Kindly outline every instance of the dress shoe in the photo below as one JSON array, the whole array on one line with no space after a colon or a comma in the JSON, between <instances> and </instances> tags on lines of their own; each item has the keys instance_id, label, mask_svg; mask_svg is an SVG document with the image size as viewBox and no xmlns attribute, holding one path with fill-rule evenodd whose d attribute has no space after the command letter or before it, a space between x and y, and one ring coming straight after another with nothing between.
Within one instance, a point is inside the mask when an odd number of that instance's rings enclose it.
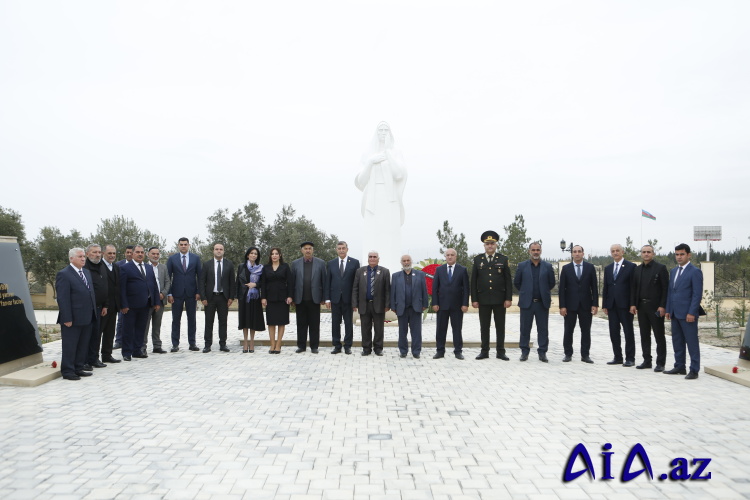
<instances>
[{"instance_id":1,"label":"dress shoe","mask_svg":"<svg viewBox=\"0 0 750 500\"><path fill-rule=\"evenodd\" d=\"M691 369L687 375L686 375L685 379L691 380L693 379L697 379L699 375L698 376L698 372L692 370Z\"/></svg>"},{"instance_id":2,"label":"dress shoe","mask_svg":"<svg viewBox=\"0 0 750 500\"><path fill-rule=\"evenodd\" d=\"M92 376L92 374L91 372L83 371L77 371L76 374L77 375L80 377L85 377ZM697 375L696 376L697 378Z\"/></svg>"},{"instance_id":3,"label":"dress shoe","mask_svg":"<svg viewBox=\"0 0 750 500\"><path fill-rule=\"evenodd\" d=\"M664 371L664 367L660 365L658 365L654 368L654 372L662 372Z\"/></svg>"},{"instance_id":4,"label":"dress shoe","mask_svg":"<svg viewBox=\"0 0 750 500\"><path fill-rule=\"evenodd\" d=\"M413 358L418 359L420 359L420 354L413 354Z\"/></svg>"},{"instance_id":5,"label":"dress shoe","mask_svg":"<svg viewBox=\"0 0 750 500\"><path fill-rule=\"evenodd\" d=\"M132 357L146 359L144 358L148 358L147 354L141 353L136 353L132 355Z\"/></svg>"},{"instance_id":6,"label":"dress shoe","mask_svg":"<svg viewBox=\"0 0 750 500\"><path fill-rule=\"evenodd\" d=\"M369 356L371 353L371 351L363 350L362 352L362 356Z\"/></svg>"},{"instance_id":7,"label":"dress shoe","mask_svg":"<svg viewBox=\"0 0 750 500\"><path fill-rule=\"evenodd\" d=\"M254 349L249 349L248 352L250 353L254 353Z\"/></svg>"},{"instance_id":8,"label":"dress shoe","mask_svg":"<svg viewBox=\"0 0 750 500\"><path fill-rule=\"evenodd\" d=\"M82 369L83 371L87 371L89 372L93 371L93 367L89 364L84 364Z\"/></svg>"},{"instance_id":9,"label":"dress shoe","mask_svg":"<svg viewBox=\"0 0 750 500\"><path fill-rule=\"evenodd\" d=\"M350 355L351 353L351 349L352 348L346 347L344 351L346 353L344 354Z\"/></svg>"},{"instance_id":10,"label":"dress shoe","mask_svg":"<svg viewBox=\"0 0 750 500\"><path fill-rule=\"evenodd\" d=\"M478 360L490 358L488 353L484 351L480 351L479 355L474 358Z\"/></svg>"},{"instance_id":11,"label":"dress shoe","mask_svg":"<svg viewBox=\"0 0 750 500\"><path fill-rule=\"evenodd\" d=\"M76 375L63 375L62 378L68 380L80 380L81 378L80 376Z\"/></svg>"},{"instance_id":12,"label":"dress shoe","mask_svg":"<svg viewBox=\"0 0 750 500\"><path fill-rule=\"evenodd\" d=\"M681 369L677 368L673 368L662 373L667 374L673 375L676 374L682 375L686 375L687 371L683 368Z\"/></svg>"},{"instance_id":13,"label":"dress shoe","mask_svg":"<svg viewBox=\"0 0 750 500\"><path fill-rule=\"evenodd\" d=\"M588 356L581 358L581 361L587 363L592 364L595 362Z\"/></svg>"},{"instance_id":14,"label":"dress shoe","mask_svg":"<svg viewBox=\"0 0 750 500\"><path fill-rule=\"evenodd\" d=\"M173 346L170 350L170 352L174 353L179 351L179 347L177 346Z\"/></svg>"},{"instance_id":15,"label":"dress shoe","mask_svg":"<svg viewBox=\"0 0 750 500\"><path fill-rule=\"evenodd\" d=\"M548 359L545 353L540 353L539 356L539 361L547 363L548 361Z\"/></svg>"},{"instance_id":16,"label":"dress shoe","mask_svg":"<svg viewBox=\"0 0 750 500\"><path fill-rule=\"evenodd\" d=\"M152 353L156 353L161 354L168 352L166 351L161 348L154 348L152 352Z\"/></svg>"},{"instance_id":17,"label":"dress shoe","mask_svg":"<svg viewBox=\"0 0 750 500\"><path fill-rule=\"evenodd\" d=\"M522 362L524 362L528 360L528 354L522 354L519 359Z\"/></svg>"},{"instance_id":18,"label":"dress shoe","mask_svg":"<svg viewBox=\"0 0 750 500\"><path fill-rule=\"evenodd\" d=\"M269 354L274 354L275 352L274 350L270 349L268 350Z\"/></svg>"},{"instance_id":19,"label":"dress shoe","mask_svg":"<svg viewBox=\"0 0 750 500\"><path fill-rule=\"evenodd\" d=\"M342 352L342 351L341 347L335 347L331 352L331 354L337 354Z\"/></svg>"},{"instance_id":20,"label":"dress shoe","mask_svg":"<svg viewBox=\"0 0 750 500\"><path fill-rule=\"evenodd\" d=\"M115 342L113 345L113 349L121 349L122 346L120 342Z\"/></svg>"},{"instance_id":21,"label":"dress shoe","mask_svg":"<svg viewBox=\"0 0 750 500\"><path fill-rule=\"evenodd\" d=\"M295 353L301 353L306 351L306 349L304 348L297 348L295 351Z\"/></svg>"},{"instance_id":22,"label":"dress shoe","mask_svg":"<svg viewBox=\"0 0 750 500\"><path fill-rule=\"evenodd\" d=\"M316 354L320 353L319 352L319 349L312 349L311 347L311 353Z\"/></svg>"},{"instance_id":23,"label":"dress shoe","mask_svg":"<svg viewBox=\"0 0 750 500\"><path fill-rule=\"evenodd\" d=\"M103 368L108 366L97 359L91 366L95 368Z\"/></svg>"},{"instance_id":24,"label":"dress shoe","mask_svg":"<svg viewBox=\"0 0 750 500\"><path fill-rule=\"evenodd\" d=\"M645 362L645 361L641 364L636 366L636 369L645 369L652 368L652 364L649 362Z\"/></svg>"},{"instance_id":25,"label":"dress shoe","mask_svg":"<svg viewBox=\"0 0 750 500\"><path fill-rule=\"evenodd\" d=\"M402 353L398 356L401 358L406 358L407 354L406 353Z\"/></svg>"},{"instance_id":26,"label":"dress shoe","mask_svg":"<svg viewBox=\"0 0 750 500\"><path fill-rule=\"evenodd\" d=\"M563 358L563 362L570 362L572 361L572 357L567 355Z\"/></svg>"},{"instance_id":27,"label":"dress shoe","mask_svg":"<svg viewBox=\"0 0 750 500\"><path fill-rule=\"evenodd\" d=\"M248 353L249 351L248 349L244 349L243 348L242 353ZM271 352L269 349L269 353Z\"/></svg>"},{"instance_id":28,"label":"dress shoe","mask_svg":"<svg viewBox=\"0 0 750 500\"><path fill-rule=\"evenodd\" d=\"M220 346L220 351L223 352L231 352L229 348L225 346Z\"/></svg>"},{"instance_id":29,"label":"dress shoe","mask_svg":"<svg viewBox=\"0 0 750 500\"><path fill-rule=\"evenodd\" d=\"M102 361L108 363L118 363L122 361L117 359L116 359L111 356L107 357L102 357Z\"/></svg>"},{"instance_id":30,"label":"dress shoe","mask_svg":"<svg viewBox=\"0 0 750 500\"><path fill-rule=\"evenodd\" d=\"M200 350L197 345L191 345L189 348L190 351L200 351Z\"/></svg>"},{"instance_id":31,"label":"dress shoe","mask_svg":"<svg viewBox=\"0 0 750 500\"><path fill-rule=\"evenodd\" d=\"M439 359L444 358L444 354L442 353L438 353L433 356L433 359Z\"/></svg>"},{"instance_id":32,"label":"dress shoe","mask_svg":"<svg viewBox=\"0 0 750 500\"><path fill-rule=\"evenodd\" d=\"M378 356L383 356L383 354L382 350L375 350L375 355Z\"/></svg>"},{"instance_id":33,"label":"dress shoe","mask_svg":"<svg viewBox=\"0 0 750 500\"><path fill-rule=\"evenodd\" d=\"M505 361L509 361L509 358L504 354L497 353L496 356L497 359L500 359Z\"/></svg>"},{"instance_id":34,"label":"dress shoe","mask_svg":"<svg viewBox=\"0 0 750 500\"><path fill-rule=\"evenodd\" d=\"M279 354L282 352L279 350L274 350L273 353L275 354Z\"/></svg>"},{"instance_id":35,"label":"dress shoe","mask_svg":"<svg viewBox=\"0 0 750 500\"><path fill-rule=\"evenodd\" d=\"M606 363L608 365L619 365L623 364L623 361L624 360L615 358L615 359L612 360Z\"/></svg>"},{"instance_id":36,"label":"dress shoe","mask_svg":"<svg viewBox=\"0 0 750 500\"><path fill-rule=\"evenodd\" d=\"M129 356L123 356L123 360L126 361L130 362L131 361L131 357Z\"/></svg>"},{"instance_id":37,"label":"dress shoe","mask_svg":"<svg viewBox=\"0 0 750 500\"><path fill-rule=\"evenodd\" d=\"M624 367L631 367L635 366L635 363L632 361L626 361L621 365Z\"/></svg>"},{"instance_id":38,"label":"dress shoe","mask_svg":"<svg viewBox=\"0 0 750 500\"><path fill-rule=\"evenodd\" d=\"M201 351L204 353L208 353L211 352L211 348L209 347L203 347L205 348Z\"/></svg>"},{"instance_id":39,"label":"dress shoe","mask_svg":"<svg viewBox=\"0 0 750 500\"><path fill-rule=\"evenodd\" d=\"M456 359L463 360L465 359L462 353L456 353L455 355Z\"/></svg>"}]
</instances>

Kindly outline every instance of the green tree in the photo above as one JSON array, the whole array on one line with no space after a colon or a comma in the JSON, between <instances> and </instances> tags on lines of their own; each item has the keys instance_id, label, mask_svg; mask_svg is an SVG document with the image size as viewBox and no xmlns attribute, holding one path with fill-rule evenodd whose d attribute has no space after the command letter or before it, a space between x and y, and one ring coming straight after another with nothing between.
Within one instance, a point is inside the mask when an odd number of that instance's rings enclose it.
<instances>
[{"instance_id":1,"label":"green tree","mask_svg":"<svg viewBox=\"0 0 750 500\"><path fill-rule=\"evenodd\" d=\"M514 222L507 226L504 226L505 238L501 237L499 244L499 251L503 254L508 257L512 273L514 274L519 263L529 258L528 246L532 239L527 236L527 232L523 215L519 214L515 216Z\"/></svg>"},{"instance_id":2,"label":"green tree","mask_svg":"<svg viewBox=\"0 0 750 500\"><path fill-rule=\"evenodd\" d=\"M625 244L623 247L623 254L624 258L631 261L639 258L640 253L634 246L633 240L629 235L626 238Z\"/></svg>"},{"instance_id":3,"label":"green tree","mask_svg":"<svg viewBox=\"0 0 750 500\"><path fill-rule=\"evenodd\" d=\"M28 273L31 265L31 259L33 255L33 249L31 244L26 239L25 227L23 223L21 215L17 212L11 209L0 206L0 235L5 236L15 236L19 245L25 269Z\"/></svg>"},{"instance_id":4,"label":"green tree","mask_svg":"<svg viewBox=\"0 0 750 500\"><path fill-rule=\"evenodd\" d=\"M468 246L464 233L456 234L450 225L448 220L445 220L443 224L443 230L438 230L436 234L441 247L440 252L442 256L449 247L455 249L457 254L457 262L465 267L470 268L472 263L468 253Z\"/></svg>"},{"instance_id":5,"label":"green tree","mask_svg":"<svg viewBox=\"0 0 750 500\"><path fill-rule=\"evenodd\" d=\"M39 235L34 242L34 254L32 258L31 267L35 282L44 285L49 284L54 287L57 272L69 264L68 252L71 248L78 247L85 248L87 242L77 230L73 229L69 235L63 235L57 227L45 226L40 231Z\"/></svg>"},{"instance_id":6,"label":"green tree","mask_svg":"<svg viewBox=\"0 0 750 500\"><path fill-rule=\"evenodd\" d=\"M90 236L90 241L104 247L105 245L112 244L117 248L119 258L124 258L124 250L127 245L134 245L138 244L144 246L146 250L150 247L156 246L163 250L166 245L166 240L148 230L139 228L134 221L123 216L118 215L108 219L102 219L100 223L97 227L96 233Z\"/></svg>"},{"instance_id":7,"label":"green tree","mask_svg":"<svg viewBox=\"0 0 750 500\"><path fill-rule=\"evenodd\" d=\"M294 208L290 205L283 207L272 224L265 228L262 239L262 244L258 245L261 251L263 263L268 260L268 252L271 247L277 247L281 248L285 262L289 262L301 256L299 244L307 240L314 242L315 256L324 260L330 260L336 256L335 247L338 240L337 236L333 234L329 235L316 227L314 223L303 216L297 216Z\"/></svg>"},{"instance_id":8,"label":"green tree","mask_svg":"<svg viewBox=\"0 0 750 500\"><path fill-rule=\"evenodd\" d=\"M232 261L236 266L244 261L244 254L247 248L254 245L260 248L263 243L262 239L266 228L262 216L256 203L247 203L242 210L235 211L230 217L228 209L220 209L208 218L208 246L212 250L214 243L223 243L225 250L225 257ZM268 256L263 252L264 257Z\"/></svg>"},{"instance_id":9,"label":"green tree","mask_svg":"<svg viewBox=\"0 0 750 500\"><path fill-rule=\"evenodd\" d=\"M658 245L658 239L654 238L655 239L649 239L647 240L647 244L652 246L654 251L654 255L658 255L662 248L662 247Z\"/></svg>"}]
</instances>

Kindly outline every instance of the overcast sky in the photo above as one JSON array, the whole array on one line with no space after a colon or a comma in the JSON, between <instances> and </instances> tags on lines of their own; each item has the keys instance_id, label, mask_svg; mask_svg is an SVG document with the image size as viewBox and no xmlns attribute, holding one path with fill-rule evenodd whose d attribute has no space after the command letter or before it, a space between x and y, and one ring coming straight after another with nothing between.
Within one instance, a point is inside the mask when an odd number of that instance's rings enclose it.
<instances>
[{"instance_id":1,"label":"overcast sky","mask_svg":"<svg viewBox=\"0 0 750 500\"><path fill-rule=\"evenodd\" d=\"M31 240L45 224L93 233L100 219L122 214L172 242L181 236L206 235L206 218L218 208L240 209L247 201L258 203L268 223L286 203L327 231L349 241L353 255L361 256L361 193L353 184L363 154L379 120L388 121L408 168L402 245L417 260L439 256L435 233L446 219L469 239L471 252L481 251L480 234L489 228L500 232L518 214L524 214L529 236L544 240L544 257L561 257L560 238L582 244L589 253L606 254L611 243L656 238L667 248L693 237L693 225L721 225L724 239L713 247L722 251L749 244L750 229L750 1L509 2L305 1L263 2L34 2L1 0L0 5L0 204L21 213ZM641 219L641 208L655 214L656 221Z\"/></svg>"}]
</instances>

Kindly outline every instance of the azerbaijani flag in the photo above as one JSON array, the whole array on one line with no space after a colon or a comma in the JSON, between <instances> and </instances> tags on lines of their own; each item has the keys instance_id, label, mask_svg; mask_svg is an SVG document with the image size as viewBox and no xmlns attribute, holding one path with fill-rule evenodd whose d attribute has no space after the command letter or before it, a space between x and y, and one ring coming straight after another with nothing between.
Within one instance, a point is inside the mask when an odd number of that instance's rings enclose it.
<instances>
[{"instance_id":1,"label":"azerbaijani flag","mask_svg":"<svg viewBox=\"0 0 750 500\"><path fill-rule=\"evenodd\" d=\"M652 220L656 220L656 217L647 211L642 209L642 217L644 217Z\"/></svg>"}]
</instances>

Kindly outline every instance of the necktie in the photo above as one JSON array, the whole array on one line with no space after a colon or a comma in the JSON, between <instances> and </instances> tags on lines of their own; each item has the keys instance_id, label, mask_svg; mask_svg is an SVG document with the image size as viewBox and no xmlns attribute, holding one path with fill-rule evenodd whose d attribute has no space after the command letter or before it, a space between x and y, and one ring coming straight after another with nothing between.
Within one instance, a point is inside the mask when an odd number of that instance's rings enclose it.
<instances>
[{"instance_id":1,"label":"necktie","mask_svg":"<svg viewBox=\"0 0 750 500\"><path fill-rule=\"evenodd\" d=\"M86 286L88 289L89 287L87 280L82 272L82 270L79 270L79 274L82 280Z\"/></svg>"},{"instance_id":2,"label":"necktie","mask_svg":"<svg viewBox=\"0 0 750 500\"><path fill-rule=\"evenodd\" d=\"M581 264L576 264L576 275L579 280L580 280L581 276Z\"/></svg>"},{"instance_id":3,"label":"necktie","mask_svg":"<svg viewBox=\"0 0 750 500\"><path fill-rule=\"evenodd\" d=\"M615 263L614 276L615 281L618 275L619 269L619 263Z\"/></svg>"},{"instance_id":4,"label":"necktie","mask_svg":"<svg viewBox=\"0 0 750 500\"><path fill-rule=\"evenodd\" d=\"M375 296L374 292L375 288L375 278L376 274L375 271L376 268L371 270L370 292L374 301Z\"/></svg>"},{"instance_id":5,"label":"necktie","mask_svg":"<svg viewBox=\"0 0 750 500\"><path fill-rule=\"evenodd\" d=\"M448 270L448 276L449 284L452 280L452 275L453 277L452 269L452 265L449 265Z\"/></svg>"},{"instance_id":6,"label":"necktie","mask_svg":"<svg viewBox=\"0 0 750 500\"><path fill-rule=\"evenodd\" d=\"M183 271L186 271L186 257L184 254L182 257L182 265Z\"/></svg>"},{"instance_id":7,"label":"necktie","mask_svg":"<svg viewBox=\"0 0 750 500\"><path fill-rule=\"evenodd\" d=\"M342 260L340 260L340 274L342 278L344 275L344 261Z\"/></svg>"},{"instance_id":8,"label":"necktie","mask_svg":"<svg viewBox=\"0 0 750 500\"><path fill-rule=\"evenodd\" d=\"M679 267L678 272L676 276L673 284L673 288L677 287L676 286L677 281L681 275L683 268L681 267Z\"/></svg>"},{"instance_id":9,"label":"necktie","mask_svg":"<svg viewBox=\"0 0 750 500\"><path fill-rule=\"evenodd\" d=\"M218 292L222 292L221 275L222 271L221 270L221 261L218 261L217 266L217 277L216 275L217 290Z\"/></svg>"}]
</instances>

